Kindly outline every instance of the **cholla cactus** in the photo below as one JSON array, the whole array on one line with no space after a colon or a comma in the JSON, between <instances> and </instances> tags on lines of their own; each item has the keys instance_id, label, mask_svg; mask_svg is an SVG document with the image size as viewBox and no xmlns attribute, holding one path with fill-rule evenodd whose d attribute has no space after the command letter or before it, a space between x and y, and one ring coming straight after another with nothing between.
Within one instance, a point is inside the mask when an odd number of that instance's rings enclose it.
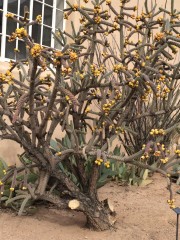
<instances>
[{"instance_id":1,"label":"cholla cactus","mask_svg":"<svg viewBox=\"0 0 180 240\"><path fill-rule=\"evenodd\" d=\"M68 20L74 12L79 12L80 26L78 30L72 25L72 33L59 31L54 33L54 38L63 46L61 50L44 47L34 43L27 31L28 25L41 23L41 15L32 22L23 22L10 15L6 15L24 27L15 30L10 38L12 42L16 37L21 38L26 42L28 56L26 60L11 62L8 71L0 76L0 139L10 139L16 141L24 148L23 167L7 169L5 176L0 180L1 195L3 195L3 187L7 180L12 179L10 193L14 192L16 187L24 189L25 193L10 199L8 203L19 199L23 199L19 212L21 214L27 202L31 199L35 200L42 199L51 202L61 208L69 208L84 212L89 226L97 230L104 230L113 226L114 222L109 216L115 213L109 205L99 201L97 195L97 181L102 167L109 168L111 159L159 172L167 176L168 180L171 172L167 170L178 159L179 151L173 156L169 156L168 144L172 132L179 129L179 85L178 81L180 74L179 69L180 63L175 61L180 45L179 16L174 7L174 0L171 1L171 10L159 8L154 5L152 9L148 8L147 0L143 12L137 13L138 6L130 6L130 0L122 0L119 10L112 5L114 1L106 0L97 0L90 5L84 0L84 6L67 2L68 8L64 10L64 18ZM124 146L127 154L123 157L114 155L112 147L115 141ZM34 168L39 169L38 180L33 184L27 180L28 171ZM149 165L152 159L156 160L162 168L155 168ZM15 68L19 69L19 80L12 75ZM25 177L21 180L17 180L18 172L23 172ZM55 141L52 135L58 131L61 137ZM45 70L51 70L50 74L46 74ZM172 195L168 201L172 202ZM171 193L169 180L168 185ZM27 72L25 65L29 68ZM24 162L24 158L29 160Z\"/></svg>"}]
</instances>

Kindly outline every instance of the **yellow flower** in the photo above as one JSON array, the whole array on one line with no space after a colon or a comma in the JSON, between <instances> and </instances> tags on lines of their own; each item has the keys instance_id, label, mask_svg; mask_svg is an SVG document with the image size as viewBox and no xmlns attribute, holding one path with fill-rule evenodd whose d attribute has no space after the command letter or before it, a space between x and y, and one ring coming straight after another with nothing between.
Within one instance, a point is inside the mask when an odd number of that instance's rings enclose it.
<instances>
[{"instance_id":1,"label":"yellow flower","mask_svg":"<svg viewBox=\"0 0 180 240\"><path fill-rule=\"evenodd\" d=\"M164 33L156 33L155 37L155 41L159 41L164 38L165 34L164 36Z\"/></svg>"},{"instance_id":2,"label":"yellow flower","mask_svg":"<svg viewBox=\"0 0 180 240\"><path fill-rule=\"evenodd\" d=\"M85 111L85 113L88 113L91 109L88 105Z\"/></svg>"},{"instance_id":3,"label":"yellow flower","mask_svg":"<svg viewBox=\"0 0 180 240\"><path fill-rule=\"evenodd\" d=\"M25 36L27 36L27 32L23 27L21 28L17 28L15 32L17 35L17 37L21 38Z\"/></svg>"},{"instance_id":4,"label":"yellow flower","mask_svg":"<svg viewBox=\"0 0 180 240\"><path fill-rule=\"evenodd\" d=\"M66 95L65 98L68 102L70 99L68 95Z\"/></svg>"},{"instance_id":5,"label":"yellow flower","mask_svg":"<svg viewBox=\"0 0 180 240\"><path fill-rule=\"evenodd\" d=\"M42 17L43 16L39 15L36 17L36 21L39 23L43 22L42 21Z\"/></svg>"},{"instance_id":6,"label":"yellow flower","mask_svg":"<svg viewBox=\"0 0 180 240\"><path fill-rule=\"evenodd\" d=\"M99 158L95 160L95 163L100 166L102 164L103 160L104 159Z\"/></svg>"},{"instance_id":7,"label":"yellow flower","mask_svg":"<svg viewBox=\"0 0 180 240\"><path fill-rule=\"evenodd\" d=\"M110 5L111 4L111 0L106 0L106 5Z\"/></svg>"},{"instance_id":8,"label":"yellow flower","mask_svg":"<svg viewBox=\"0 0 180 240\"><path fill-rule=\"evenodd\" d=\"M95 5L94 8L94 13L98 13L97 14L101 12L101 9L99 5Z\"/></svg>"},{"instance_id":9,"label":"yellow flower","mask_svg":"<svg viewBox=\"0 0 180 240\"><path fill-rule=\"evenodd\" d=\"M97 24L99 24L101 21L101 17L100 16L96 16L94 19Z\"/></svg>"},{"instance_id":10,"label":"yellow flower","mask_svg":"<svg viewBox=\"0 0 180 240\"><path fill-rule=\"evenodd\" d=\"M14 14L12 13L7 13L6 16L8 18L13 18L14 16Z\"/></svg>"},{"instance_id":11,"label":"yellow flower","mask_svg":"<svg viewBox=\"0 0 180 240\"><path fill-rule=\"evenodd\" d=\"M10 189L11 192L15 190L14 189L12 186Z\"/></svg>"},{"instance_id":12,"label":"yellow flower","mask_svg":"<svg viewBox=\"0 0 180 240\"><path fill-rule=\"evenodd\" d=\"M63 55L64 54L60 51L55 51L54 56L55 54L55 57L59 58L57 57L62 57Z\"/></svg>"},{"instance_id":13,"label":"yellow flower","mask_svg":"<svg viewBox=\"0 0 180 240\"><path fill-rule=\"evenodd\" d=\"M69 16L65 11L64 15L64 19L68 20Z\"/></svg>"},{"instance_id":14,"label":"yellow flower","mask_svg":"<svg viewBox=\"0 0 180 240\"><path fill-rule=\"evenodd\" d=\"M121 70L125 70L125 67L121 64L115 64L113 67L114 72L116 72L116 73L120 71Z\"/></svg>"},{"instance_id":15,"label":"yellow flower","mask_svg":"<svg viewBox=\"0 0 180 240\"><path fill-rule=\"evenodd\" d=\"M97 69L95 69L93 73L94 76L97 77L102 73Z\"/></svg>"},{"instance_id":16,"label":"yellow flower","mask_svg":"<svg viewBox=\"0 0 180 240\"><path fill-rule=\"evenodd\" d=\"M141 66L144 67L146 63L144 61L143 63L142 61Z\"/></svg>"},{"instance_id":17,"label":"yellow flower","mask_svg":"<svg viewBox=\"0 0 180 240\"><path fill-rule=\"evenodd\" d=\"M57 156L61 156L62 154L62 152L57 152L56 154Z\"/></svg>"},{"instance_id":18,"label":"yellow flower","mask_svg":"<svg viewBox=\"0 0 180 240\"><path fill-rule=\"evenodd\" d=\"M33 44L35 45L31 48L30 52L33 57L36 57L40 55L42 48L43 47L39 44Z\"/></svg>"},{"instance_id":19,"label":"yellow flower","mask_svg":"<svg viewBox=\"0 0 180 240\"><path fill-rule=\"evenodd\" d=\"M73 11L77 11L78 5L76 2L74 5L73 3L73 7L72 5L73 8Z\"/></svg>"},{"instance_id":20,"label":"yellow flower","mask_svg":"<svg viewBox=\"0 0 180 240\"><path fill-rule=\"evenodd\" d=\"M104 165L106 168L110 168L110 161L108 161L104 163Z\"/></svg>"},{"instance_id":21,"label":"yellow flower","mask_svg":"<svg viewBox=\"0 0 180 240\"><path fill-rule=\"evenodd\" d=\"M154 156L158 156L157 157L161 155L161 152L159 151L155 151Z\"/></svg>"},{"instance_id":22,"label":"yellow flower","mask_svg":"<svg viewBox=\"0 0 180 240\"><path fill-rule=\"evenodd\" d=\"M71 73L72 69L69 67L65 68L62 69L62 74L65 75Z\"/></svg>"},{"instance_id":23,"label":"yellow flower","mask_svg":"<svg viewBox=\"0 0 180 240\"><path fill-rule=\"evenodd\" d=\"M16 48L14 48L14 52L20 52L20 50Z\"/></svg>"},{"instance_id":24,"label":"yellow flower","mask_svg":"<svg viewBox=\"0 0 180 240\"><path fill-rule=\"evenodd\" d=\"M70 61L73 62L77 60L78 58L78 56L76 52L71 51L69 54L70 58Z\"/></svg>"}]
</instances>

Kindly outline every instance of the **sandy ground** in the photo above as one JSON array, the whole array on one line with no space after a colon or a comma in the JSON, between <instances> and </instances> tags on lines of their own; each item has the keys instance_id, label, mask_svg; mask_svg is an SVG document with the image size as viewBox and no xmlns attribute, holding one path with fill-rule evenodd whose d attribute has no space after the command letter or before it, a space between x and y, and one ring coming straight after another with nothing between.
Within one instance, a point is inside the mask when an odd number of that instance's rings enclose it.
<instances>
[{"instance_id":1,"label":"sandy ground","mask_svg":"<svg viewBox=\"0 0 180 240\"><path fill-rule=\"evenodd\" d=\"M60 211L56 209L44 207L40 207L36 213L32 216L17 217L14 213L10 213L0 212L0 240L28 240L32 239L37 240L102 240L171 240L175 239L176 221L176 214L170 209L166 202L169 197L168 191L166 189L166 179L154 174L152 183L145 187L128 186L124 187L118 185L114 183L110 183L99 190L99 195L101 199L105 199L108 196L113 203L117 212L117 218L116 229L114 230L102 232L94 232L85 228L85 219L83 214L70 211ZM180 207L180 195L176 194L175 193L176 205ZM174 192L180 187L174 185Z\"/></svg>"}]
</instances>

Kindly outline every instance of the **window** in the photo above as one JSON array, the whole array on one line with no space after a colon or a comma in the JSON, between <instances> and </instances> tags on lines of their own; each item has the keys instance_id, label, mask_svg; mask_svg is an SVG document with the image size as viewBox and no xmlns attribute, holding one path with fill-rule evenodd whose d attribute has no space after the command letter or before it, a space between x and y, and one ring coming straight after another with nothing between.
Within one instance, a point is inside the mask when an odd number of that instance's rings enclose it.
<instances>
[{"instance_id":1,"label":"window","mask_svg":"<svg viewBox=\"0 0 180 240\"><path fill-rule=\"evenodd\" d=\"M21 40L17 39L12 42L8 42L8 38L15 29L21 27L18 23L13 22L11 19L8 19L4 16L8 13L13 13L20 20L24 15L24 11L25 5L29 10L29 19L32 20L36 19L37 14L42 16L42 25L36 24L29 27L29 33L32 37L35 43L39 43L44 46L56 47L57 49L61 47L58 42L53 38L52 31L56 31L58 28L63 29L63 14L64 4L65 0L0 0L0 60L13 59L24 59L26 56L26 52L25 43ZM20 52L15 53L14 49L18 49Z\"/></svg>"}]
</instances>

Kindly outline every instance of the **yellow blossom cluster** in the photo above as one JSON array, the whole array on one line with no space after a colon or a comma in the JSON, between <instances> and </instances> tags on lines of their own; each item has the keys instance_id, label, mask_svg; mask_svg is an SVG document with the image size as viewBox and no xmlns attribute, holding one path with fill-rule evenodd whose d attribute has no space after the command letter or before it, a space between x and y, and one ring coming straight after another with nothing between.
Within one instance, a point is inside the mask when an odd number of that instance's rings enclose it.
<instances>
[{"instance_id":1,"label":"yellow blossom cluster","mask_svg":"<svg viewBox=\"0 0 180 240\"><path fill-rule=\"evenodd\" d=\"M146 151L141 157L140 159L143 160L145 160L149 158L149 155Z\"/></svg>"},{"instance_id":2,"label":"yellow blossom cluster","mask_svg":"<svg viewBox=\"0 0 180 240\"><path fill-rule=\"evenodd\" d=\"M142 146L142 150L145 149L146 145L147 144L143 144Z\"/></svg>"},{"instance_id":3,"label":"yellow blossom cluster","mask_svg":"<svg viewBox=\"0 0 180 240\"><path fill-rule=\"evenodd\" d=\"M102 65L99 67L98 67L94 64L90 65L90 67L91 71L94 76L95 77L101 76L99 75L104 72L105 68L104 65Z\"/></svg>"},{"instance_id":4,"label":"yellow blossom cluster","mask_svg":"<svg viewBox=\"0 0 180 240\"><path fill-rule=\"evenodd\" d=\"M145 159L149 158L149 154L152 154L157 157L163 156L162 157L160 160L160 161L165 164L166 163L169 161L169 158L165 156L167 155L165 154L169 154L169 150L166 150L165 146L164 144L156 143L155 149L151 148L153 147L148 148L148 149L143 155L141 158L141 160L145 160ZM146 147L145 143L144 145L143 143L142 149L145 149Z\"/></svg>"},{"instance_id":5,"label":"yellow blossom cluster","mask_svg":"<svg viewBox=\"0 0 180 240\"><path fill-rule=\"evenodd\" d=\"M95 160L95 164L97 164L99 166L104 162L104 164L104 165L106 168L110 168L110 161L106 161L105 163L103 160L102 158L98 158Z\"/></svg>"},{"instance_id":6,"label":"yellow blossom cluster","mask_svg":"<svg viewBox=\"0 0 180 240\"><path fill-rule=\"evenodd\" d=\"M128 82L128 86L132 88L138 87L139 86L139 82L136 80L130 80L132 81Z\"/></svg>"},{"instance_id":7,"label":"yellow blossom cluster","mask_svg":"<svg viewBox=\"0 0 180 240\"><path fill-rule=\"evenodd\" d=\"M14 48L14 52L20 52L20 50L16 48Z\"/></svg>"},{"instance_id":8,"label":"yellow blossom cluster","mask_svg":"<svg viewBox=\"0 0 180 240\"><path fill-rule=\"evenodd\" d=\"M64 12L64 19L68 20L69 18L69 17L68 13Z\"/></svg>"},{"instance_id":9,"label":"yellow blossom cluster","mask_svg":"<svg viewBox=\"0 0 180 240\"><path fill-rule=\"evenodd\" d=\"M13 18L14 16L14 14L12 13L7 13L6 16L8 18Z\"/></svg>"},{"instance_id":10,"label":"yellow blossom cluster","mask_svg":"<svg viewBox=\"0 0 180 240\"><path fill-rule=\"evenodd\" d=\"M116 127L114 126L116 125L113 124L109 125L109 129L110 131L114 128Z\"/></svg>"},{"instance_id":11,"label":"yellow blossom cluster","mask_svg":"<svg viewBox=\"0 0 180 240\"><path fill-rule=\"evenodd\" d=\"M101 17L100 16L96 16L95 15L94 20L97 24L100 24L101 22Z\"/></svg>"},{"instance_id":12,"label":"yellow blossom cluster","mask_svg":"<svg viewBox=\"0 0 180 240\"><path fill-rule=\"evenodd\" d=\"M154 152L154 156L159 157L161 155L161 151L158 150Z\"/></svg>"},{"instance_id":13,"label":"yellow blossom cluster","mask_svg":"<svg viewBox=\"0 0 180 240\"><path fill-rule=\"evenodd\" d=\"M176 207L174 203L176 201L174 199L170 200L171 199L167 200L167 202L169 205L171 209L177 208Z\"/></svg>"},{"instance_id":14,"label":"yellow blossom cluster","mask_svg":"<svg viewBox=\"0 0 180 240\"><path fill-rule=\"evenodd\" d=\"M60 51L55 51L54 53L54 57L57 58L59 58L63 56L64 54Z\"/></svg>"},{"instance_id":15,"label":"yellow blossom cluster","mask_svg":"<svg viewBox=\"0 0 180 240\"><path fill-rule=\"evenodd\" d=\"M180 157L180 149L176 149L175 152L175 154L179 155L177 156Z\"/></svg>"},{"instance_id":16,"label":"yellow blossom cluster","mask_svg":"<svg viewBox=\"0 0 180 240\"><path fill-rule=\"evenodd\" d=\"M78 75L80 79L83 80L85 76L84 72L82 70L81 72L77 71L76 74L77 77Z\"/></svg>"},{"instance_id":17,"label":"yellow blossom cluster","mask_svg":"<svg viewBox=\"0 0 180 240\"><path fill-rule=\"evenodd\" d=\"M120 133L124 134L125 132L123 128L121 127L117 127L115 128L115 132L116 134Z\"/></svg>"},{"instance_id":18,"label":"yellow blossom cluster","mask_svg":"<svg viewBox=\"0 0 180 240\"><path fill-rule=\"evenodd\" d=\"M42 50L42 46L39 44L33 44L35 45L31 48L30 53L33 57L35 57L39 56Z\"/></svg>"},{"instance_id":19,"label":"yellow blossom cluster","mask_svg":"<svg viewBox=\"0 0 180 240\"><path fill-rule=\"evenodd\" d=\"M71 101L69 96L67 94L65 97L66 101L70 104L68 105L72 105L72 101Z\"/></svg>"},{"instance_id":20,"label":"yellow blossom cluster","mask_svg":"<svg viewBox=\"0 0 180 240\"><path fill-rule=\"evenodd\" d=\"M161 76L157 81L157 82L161 81L159 82L164 82L166 78L166 76L165 75L161 75Z\"/></svg>"},{"instance_id":21,"label":"yellow blossom cluster","mask_svg":"<svg viewBox=\"0 0 180 240\"><path fill-rule=\"evenodd\" d=\"M9 70L7 70L5 74L1 73L0 74L0 81L7 83L9 85L13 84L13 76L11 71Z\"/></svg>"},{"instance_id":22,"label":"yellow blossom cluster","mask_svg":"<svg viewBox=\"0 0 180 240\"><path fill-rule=\"evenodd\" d=\"M39 15L36 17L36 21L39 23L43 22L42 21L42 17L43 16Z\"/></svg>"},{"instance_id":23,"label":"yellow blossom cluster","mask_svg":"<svg viewBox=\"0 0 180 240\"><path fill-rule=\"evenodd\" d=\"M113 29L112 27L113 31L114 31L118 29L119 28L119 24L114 21L113 24Z\"/></svg>"},{"instance_id":24,"label":"yellow blossom cluster","mask_svg":"<svg viewBox=\"0 0 180 240\"><path fill-rule=\"evenodd\" d=\"M156 87L157 91L160 91L161 89L161 85L159 83Z\"/></svg>"},{"instance_id":25,"label":"yellow blossom cluster","mask_svg":"<svg viewBox=\"0 0 180 240\"><path fill-rule=\"evenodd\" d=\"M93 96L99 96L100 94L100 90L98 89L92 89L91 92Z\"/></svg>"},{"instance_id":26,"label":"yellow blossom cluster","mask_svg":"<svg viewBox=\"0 0 180 240\"><path fill-rule=\"evenodd\" d=\"M99 5L95 5L94 7L94 11L93 9L94 13L99 14L101 11L101 7Z\"/></svg>"},{"instance_id":27,"label":"yellow blossom cluster","mask_svg":"<svg viewBox=\"0 0 180 240\"><path fill-rule=\"evenodd\" d=\"M91 110L90 106L87 106L85 110L85 113L87 113L91 111Z\"/></svg>"},{"instance_id":28,"label":"yellow blossom cluster","mask_svg":"<svg viewBox=\"0 0 180 240\"><path fill-rule=\"evenodd\" d=\"M141 21L147 17L149 17L149 15L148 15L143 12L142 11L141 15L140 15L135 18L136 22L137 22ZM137 6L135 6L134 9L135 12L137 10Z\"/></svg>"},{"instance_id":29,"label":"yellow blossom cluster","mask_svg":"<svg viewBox=\"0 0 180 240\"><path fill-rule=\"evenodd\" d=\"M76 2L74 5L73 3L72 9L73 7L73 11L77 11L78 7L78 4Z\"/></svg>"},{"instance_id":30,"label":"yellow blossom cluster","mask_svg":"<svg viewBox=\"0 0 180 240\"><path fill-rule=\"evenodd\" d=\"M118 89L116 89L115 92L115 100L119 100L122 96L122 95Z\"/></svg>"},{"instance_id":31,"label":"yellow blossom cluster","mask_svg":"<svg viewBox=\"0 0 180 240\"><path fill-rule=\"evenodd\" d=\"M157 146L161 146L161 150L163 151L167 150L166 149L164 144L161 145L160 143L157 143Z\"/></svg>"},{"instance_id":32,"label":"yellow blossom cluster","mask_svg":"<svg viewBox=\"0 0 180 240\"><path fill-rule=\"evenodd\" d=\"M110 101L110 102L103 105L103 112L104 110L106 117L108 115L111 109L114 105L115 104L115 100L114 100Z\"/></svg>"},{"instance_id":33,"label":"yellow blossom cluster","mask_svg":"<svg viewBox=\"0 0 180 240\"><path fill-rule=\"evenodd\" d=\"M11 36L9 37L8 41L11 42L15 40L16 37L17 39L17 37L21 39L24 37L26 37L28 35L26 29L22 27L23 28L18 28L14 31L16 32L13 32Z\"/></svg>"},{"instance_id":34,"label":"yellow blossom cluster","mask_svg":"<svg viewBox=\"0 0 180 240\"><path fill-rule=\"evenodd\" d=\"M2 73L0 73L0 79L1 81L5 81L6 79L6 75Z\"/></svg>"},{"instance_id":35,"label":"yellow blossom cluster","mask_svg":"<svg viewBox=\"0 0 180 240\"><path fill-rule=\"evenodd\" d=\"M111 4L111 0L106 0L106 5L110 5Z\"/></svg>"},{"instance_id":36,"label":"yellow blossom cluster","mask_svg":"<svg viewBox=\"0 0 180 240\"><path fill-rule=\"evenodd\" d=\"M62 68L62 75L64 76L70 74L72 70L72 68L68 67L64 68Z\"/></svg>"},{"instance_id":37,"label":"yellow blossom cluster","mask_svg":"<svg viewBox=\"0 0 180 240\"><path fill-rule=\"evenodd\" d=\"M160 15L157 19L158 23L162 24L163 22L163 17L161 16Z\"/></svg>"},{"instance_id":38,"label":"yellow blossom cluster","mask_svg":"<svg viewBox=\"0 0 180 240\"><path fill-rule=\"evenodd\" d=\"M106 161L104 164L104 165L106 168L110 168L110 161Z\"/></svg>"},{"instance_id":39,"label":"yellow blossom cluster","mask_svg":"<svg viewBox=\"0 0 180 240\"><path fill-rule=\"evenodd\" d=\"M139 30L140 29L140 25L136 24L135 27L136 30Z\"/></svg>"},{"instance_id":40,"label":"yellow blossom cluster","mask_svg":"<svg viewBox=\"0 0 180 240\"><path fill-rule=\"evenodd\" d=\"M178 47L177 47L173 45L171 45L171 49L173 54L179 53L178 52Z\"/></svg>"},{"instance_id":41,"label":"yellow blossom cluster","mask_svg":"<svg viewBox=\"0 0 180 240\"><path fill-rule=\"evenodd\" d=\"M142 101L144 102L148 102L148 94L145 94L141 96Z\"/></svg>"},{"instance_id":42,"label":"yellow blossom cluster","mask_svg":"<svg viewBox=\"0 0 180 240\"><path fill-rule=\"evenodd\" d=\"M86 22L86 19L83 15L79 20L81 24L82 24Z\"/></svg>"},{"instance_id":43,"label":"yellow blossom cluster","mask_svg":"<svg viewBox=\"0 0 180 240\"><path fill-rule=\"evenodd\" d=\"M61 153L60 151L56 153L57 156L61 156L62 155L62 151Z\"/></svg>"},{"instance_id":44,"label":"yellow blossom cluster","mask_svg":"<svg viewBox=\"0 0 180 240\"><path fill-rule=\"evenodd\" d=\"M72 51L69 53L70 60L71 62L75 62L78 58L78 56L76 52Z\"/></svg>"},{"instance_id":45,"label":"yellow blossom cluster","mask_svg":"<svg viewBox=\"0 0 180 240\"><path fill-rule=\"evenodd\" d=\"M103 162L103 159L99 158L98 157L95 161L95 165L96 164L100 166Z\"/></svg>"},{"instance_id":46,"label":"yellow blossom cluster","mask_svg":"<svg viewBox=\"0 0 180 240\"><path fill-rule=\"evenodd\" d=\"M171 90L167 87L165 87L162 91L161 96L159 97L163 98L167 98L168 94L170 91Z\"/></svg>"},{"instance_id":47,"label":"yellow blossom cluster","mask_svg":"<svg viewBox=\"0 0 180 240\"><path fill-rule=\"evenodd\" d=\"M164 164L168 162L170 160L168 159L170 158L166 157L159 160Z\"/></svg>"},{"instance_id":48,"label":"yellow blossom cluster","mask_svg":"<svg viewBox=\"0 0 180 240\"><path fill-rule=\"evenodd\" d=\"M113 71L117 73L122 70L123 70L127 69L121 64L115 64L113 67Z\"/></svg>"},{"instance_id":49,"label":"yellow blossom cluster","mask_svg":"<svg viewBox=\"0 0 180 240\"><path fill-rule=\"evenodd\" d=\"M156 33L155 38L154 36L155 41L159 41L163 39L165 37L164 33Z\"/></svg>"},{"instance_id":50,"label":"yellow blossom cluster","mask_svg":"<svg viewBox=\"0 0 180 240\"><path fill-rule=\"evenodd\" d=\"M162 129L151 129L150 134L151 135L155 136L158 135L165 135L165 131Z\"/></svg>"}]
</instances>

